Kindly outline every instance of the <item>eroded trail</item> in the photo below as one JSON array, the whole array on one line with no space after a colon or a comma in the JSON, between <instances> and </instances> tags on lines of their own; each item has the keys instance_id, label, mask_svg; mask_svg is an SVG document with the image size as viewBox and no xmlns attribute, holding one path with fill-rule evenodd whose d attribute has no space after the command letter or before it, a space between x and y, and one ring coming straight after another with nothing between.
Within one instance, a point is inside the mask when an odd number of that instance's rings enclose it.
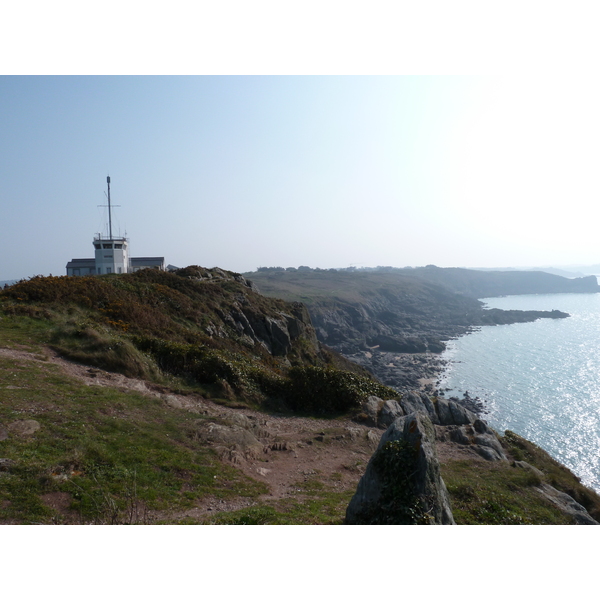
<instances>
[{"instance_id":1,"label":"eroded trail","mask_svg":"<svg viewBox=\"0 0 600 600\"><path fill-rule=\"evenodd\" d=\"M337 492L354 491L381 436L381 430L365 426L347 419L322 419L273 415L248 409L235 409L217 404L197 394L181 395L159 385L67 361L48 348L37 354L19 349L0 348L0 356L16 360L56 365L62 372L87 386L101 386L114 388L124 392L133 392L161 399L168 409L189 411L203 416L202 425L197 434L203 444L214 449L221 460L235 467L251 478L266 483L269 493L252 500L241 497L233 500L225 501L210 497L202 499L194 508L175 513L155 512L149 516L151 521L166 519L202 519L223 511L230 511L256 504L272 503L289 498L301 502L308 486L315 485Z\"/></svg>"}]
</instances>

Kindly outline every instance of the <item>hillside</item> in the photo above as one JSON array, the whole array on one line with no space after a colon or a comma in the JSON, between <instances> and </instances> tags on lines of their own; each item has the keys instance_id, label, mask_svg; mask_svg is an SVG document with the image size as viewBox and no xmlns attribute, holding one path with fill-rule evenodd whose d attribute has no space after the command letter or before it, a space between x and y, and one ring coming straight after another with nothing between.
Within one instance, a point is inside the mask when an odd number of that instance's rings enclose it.
<instances>
[{"instance_id":1,"label":"hillside","mask_svg":"<svg viewBox=\"0 0 600 600\"><path fill-rule=\"evenodd\" d=\"M432 379L439 370L439 362L430 355L444 351L444 342L479 326L532 321L539 318L566 318L568 314L558 311L503 311L498 309L486 310L482 302L473 297L457 292L447 285L430 281L424 276L416 276L415 272L432 273L431 278L453 280L445 273L466 270L440 269L434 267L422 269L342 270L314 270L306 268L291 271L282 269L261 269L254 273L245 274L265 295L305 303L312 319L319 341L366 367L385 383L397 389L411 389L419 385L419 379ZM547 275L554 281L554 276L542 273L533 273L534 277ZM422 360L415 361L417 353Z\"/></svg>"},{"instance_id":2,"label":"hillside","mask_svg":"<svg viewBox=\"0 0 600 600\"><path fill-rule=\"evenodd\" d=\"M385 426L367 415L373 396L410 406L412 395L402 395L375 382L365 371L319 344L304 306L263 297L239 274L190 266L174 274L146 271L123 276L33 278L0 292L0 523L343 523L345 511ZM600 516L600 499L541 451L514 437L500 438L507 456L533 463L543 474L532 479L515 475L509 461L491 465L475 451L476 446L452 441L453 429L440 426L439 455L459 522L502 523L568 523L572 520L533 489L544 478L585 505L592 516ZM500 494L510 511L491 510L495 498Z\"/></svg>"},{"instance_id":3,"label":"hillside","mask_svg":"<svg viewBox=\"0 0 600 600\"><path fill-rule=\"evenodd\" d=\"M510 295L560 293L595 293L600 292L600 287L595 276L568 278L542 271L481 271L457 268L440 268L432 266L411 269L411 274L420 279L441 285L457 293L473 298L483 298Z\"/></svg>"}]
</instances>

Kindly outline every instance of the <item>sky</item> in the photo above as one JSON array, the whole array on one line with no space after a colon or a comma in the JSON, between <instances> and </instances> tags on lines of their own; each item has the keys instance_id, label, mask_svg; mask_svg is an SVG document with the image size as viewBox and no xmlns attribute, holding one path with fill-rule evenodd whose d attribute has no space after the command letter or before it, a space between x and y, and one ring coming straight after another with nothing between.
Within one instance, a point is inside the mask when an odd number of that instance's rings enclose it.
<instances>
[{"instance_id":1,"label":"sky","mask_svg":"<svg viewBox=\"0 0 600 600\"><path fill-rule=\"evenodd\" d=\"M107 230L106 177L110 175L114 231L129 238L131 256L164 256L167 263L179 266L194 264L243 272L262 266L360 267L424 265L482 267L588 264L600 262L597 164L600 127L598 77L439 76L0 76L0 195L3 217L0 223L0 250L5 259L0 266L0 280L43 274L63 275L68 260L93 256L92 236Z\"/></svg>"},{"instance_id":2,"label":"sky","mask_svg":"<svg viewBox=\"0 0 600 600\"><path fill-rule=\"evenodd\" d=\"M106 177L110 175L114 231L130 238L131 256L164 256L167 264L214 266L245 273L262 266L358 267L427 265L477 267L564 266L599 264L598 224L600 112L600 80L594 58L600 54L591 4L574 0L566 11L559 5L509 0L496 8L467 0L394 4L373 0L369 8L326 0L286 6L265 0L250 5L232 0L195 8L174 0L169 11L149 7L142 15L136 2L107 0L101 8L59 0L49 8L21 3L8 7L0 32L0 280L64 273L68 260L93 256L92 236L106 232Z\"/></svg>"}]
</instances>

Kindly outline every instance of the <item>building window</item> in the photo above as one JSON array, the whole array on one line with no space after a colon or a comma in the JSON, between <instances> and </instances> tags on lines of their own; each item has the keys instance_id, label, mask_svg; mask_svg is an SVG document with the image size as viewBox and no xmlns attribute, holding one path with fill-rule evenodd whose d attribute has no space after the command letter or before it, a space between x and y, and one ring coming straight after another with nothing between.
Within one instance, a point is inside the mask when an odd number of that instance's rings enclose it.
<instances>
[{"instance_id":1,"label":"building window","mask_svg":"<svg viewBox=\"0 0 600 600\"><path fill-rule=\"evenodd\" d=\"M118 266L117 271L120 275L122 273L122 269L123 268L119 267Z\"/></svg>"},{"instance_id":2,"label":"building window","mask_svg":"<svg viewBox=\"0 0 600 600\"><path fill-rule=\"evenodd\" d=\"M73 269L73 275L76 276L80 275L80 269Z\"/></svg>"},{"instance_id":3,"label":"building window","mask_svg":"<svg viewBox=\"0 0 600 600\"><path fill-rule=\"evenodd\" d=\"M114 247L116 249L122 249L123 245L121 244L115 244Z\"/></svg>"},{"instance_id":4,"label":"building window","mask_svg":"<svg viewBox=\"0 0 600 600\"><path fill-rule=\"evenodd\" d=\"M109 267L106 268L106 273L109 274L111 273L111 268Z\"/></svg>"},{"instance_id":5,"label":"building window","mask_svg":"<svg viewBox=\"0 0 600 600\"><path fill-rule=\"evenodd\" d=\"M95 249L101 249L101 244L94 244Z\"/></svg>"},{"instance_id":6,"label":"building window","mask_svg":"<svg viewBox=\"0 0 600 600\"><path fill-rule=\"evenodd\" d=\"M103 249L112 249L112 244L103 244Z\"/></svg>"},{"instance_id":7,"label":"building window","mask_svg":"<svg viewBox=\"0 0 600 600\"><path fill-rule=\"evenodd\" d=\"M111 255L104 255L104 258L107 259L107 258L111 259L113 258L113 254L109 254Z\"/></svg>"}]
</instances>

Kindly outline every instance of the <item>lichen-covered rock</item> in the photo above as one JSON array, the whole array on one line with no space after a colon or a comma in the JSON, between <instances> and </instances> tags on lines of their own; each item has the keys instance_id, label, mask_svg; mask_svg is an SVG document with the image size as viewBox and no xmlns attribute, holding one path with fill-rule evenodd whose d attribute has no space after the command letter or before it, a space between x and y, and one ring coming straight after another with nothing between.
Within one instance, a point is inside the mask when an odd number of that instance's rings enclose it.
<instances>
[{"instance_id":1,"label":"lichen-covered rock","mask_svg":"<svg viewBox=\"0 0 600 600\"><path fill-rule=\"evenodd\" d=\"M447 401L441 398L438 398L436 404L436 409L439 419L440 425L453 425L453 419Z\"/></svg>"},{"instance_id":2,"label":"lichen-covered rock","mask_svg":"<svg viewBox=\"0 0 600 600\"><path fill-rule=\"evenodd\" d=\"M385 401L377 417L377 426L382 429L386 429L399 417L404 416L404 412L398 401L394 400Z\"/></svg>"},{"instance_id":3,"label":"lichen-covered rock","mask_svg":"<svg viewBox=\"0 0 600 600\"><path fill-rule=\"evenodd\" d=\"M420 398L419 395L411 391L404 394L400 400L400 403L404 411L404 414L409 414L420 411L426 414L427 411Z\"/></svg>"},{"instance_id":4,"label":"lichen-covered rock","mask_svg":"<svg viewBox=\"0 0 600 600\"><path fill-rule=\"evenodd\" d=\"M444 425L461 425L474 423L478 419L476 415L459 404L452 401L447 401L441 398L438 398L435 404L435 406L439 420L439 424Z\"/></svg>"},{"instance_id":5,"label":"lichen-covered rock","mask_svg":"<svg viewBox=\"0 0 600 600\"><path fill-rule=\"evenodd\" d=\"M477 447L477 451L485 458L489 460L506 460L506 456L501 445L496 436L493 432L483 434L479 434L474 437L474 443Z\"/></svg>"},{"instance_id":6,"label":"lichen-covered rock","mask_svg":"<svg viewBox=\"0 0 600 600\"><path fill-rule=\"evenodd\" d=\"M418 393L414 391L409 391L400 398L400 404L405 414L408 414L419 411L427 415L433 424L439 424L439 419L434 404L426 393Z\"/></svg>"},{"instance_id":7,"label":"lichen-covered rock","mask_svg":"<svg viewBox=\"0 0 600 600\"><path fill-rule=\"evenodd\" d=\"M255 458L262 455L264 446L255 435L243 427L235 424L231 425L220 424L212 423L205 423L198 429L197 434L200 439L214 447L219 456L237 464L241 463L241 459Z\"/></svg>"},{"instance_id":8,"label":"lichen-covered rock","mask_svg":"<svg viewBox=\"0 0 600 600\"><path fill-rule=\"evenodd\" d=\"M472 443L472 441L465 429L458 426L448 426L450 440L456 443L463 445L468 445Z\"/></svg>"},{"instance_id":9,"label":"lichen-covered rock","mask_svg":"<svg viewBox=\"0 0 600 600\"><path fill-rule=\"evenodd\" d=\"M454 421L454 424L459 425L464 425L472 423L477 420L477 416L473 413L459 404L452 401L448 401L448 405Z\"/></svg>"},{"instance_id":10,"label":"lichen-covered rock","mask_svg":"<svg viewBox=\"0 0 600 600\"><path fill-rule=\"evenodd\" d=\"M490 461L506 460L506 456L495 432L491 429L481 420L477 420L473 425L455 425L446 426L449 439L455 443L469 446L483 458Z\"/></svg>"},{"instance_id":11,"label":"lichen-covered rock","mask_svg":"<svg viewBox=\"0 0 600 600\"><path fill-rule=\"evenodd\" d=\"M395 420L382 436L377 450L371 459L346 512L346 523L351 524L454 524L447 490L442 478L436 453L434 427L429 418L423 412L415 412Z\"/></svg>"},{"instance_id":12,"label":"lichen-covered rock","mask_svg":"<svg viewBox=\"0 0 600 600\"><path fill-rule=\"evenodd\" d=\"M420 395L422 402L426 409L429 417L433 424L439 424L439 419L436 411L435 406L431 399L427 393L422 392Z\"/></svg>"},{"instance_id":13,"label":"lichen-covered rock","mask_svg":"<svg viewBox=\"0 0 600 600\"><path fill-rule=\"evenodd\" d=\"M486 422L480 419L476 419L472 424L474 429L477 433L484 434L491 433L494 431L488 427Z\"/></svg>"},{"instance_id":14,"label":"lichen-covered rock","mask_svg":"<svg viewBox=\"0 0 600 600\"><path fill-rule=\"evenodd\" d=\"M384 404L384 401L376 396L369 396L361 405L362 412L366 415L365 425L376 427L378 423L378 415Z\"/></svg>"}]
</instances>

